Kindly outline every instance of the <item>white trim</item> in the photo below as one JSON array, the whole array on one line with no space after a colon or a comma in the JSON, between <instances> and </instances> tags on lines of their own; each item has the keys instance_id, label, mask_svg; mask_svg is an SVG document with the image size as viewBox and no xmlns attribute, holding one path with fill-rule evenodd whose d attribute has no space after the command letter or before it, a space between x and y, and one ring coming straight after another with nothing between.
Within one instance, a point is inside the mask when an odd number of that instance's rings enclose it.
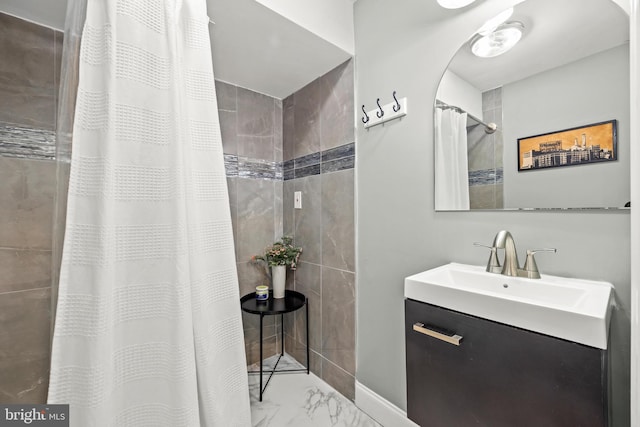
<instances>
[{"instance_id":1,"label":"white trim","mask_svg":"<svg viewBox=\"0 0 640 427\"><path fill-rule=\"evenodd\" d=\"M640 400L640 265L637 261L640 256L640 125L638 119L640 112L640 15L640 0L630 0L630 89L631 145L630 162L631 166L630 175L632 208L630 217L631 223L631 355L631 376L630 380L631 386L631 427L640 427L640 408L638 404Z\"/></svg>"},{"instance_id":2,"label":"white trim","mask_svg":"<svg viewBox=\"0 0 640 427\"><path fill-rule=\"evenodd\" d=\"M407 418L406 412L402 410L384 398L357 381L355 383L355 403L357 407L373 418L384 427L420 427Z\"/></svg>"}]
</instances>

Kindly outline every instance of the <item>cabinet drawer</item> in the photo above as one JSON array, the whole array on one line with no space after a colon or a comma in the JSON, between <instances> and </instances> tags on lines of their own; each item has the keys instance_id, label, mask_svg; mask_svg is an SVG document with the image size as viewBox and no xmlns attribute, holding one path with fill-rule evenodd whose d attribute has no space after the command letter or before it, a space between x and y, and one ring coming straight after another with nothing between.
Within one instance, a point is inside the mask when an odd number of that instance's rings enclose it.
<instances>
[{"instance_id":1,"label":"cabinet drawer","mask_svg":"<svg viewBox=\"0 0 640 427\"><path fill-rule=\"evenodd\" d=\"M606 351L574 343L482 319L412 300L405 300L408 417L422 426L462 427L471 426L503 427L607 426L607 404ZM450 342L447 337L459 337Z\"/></svg>"}]
</instances>

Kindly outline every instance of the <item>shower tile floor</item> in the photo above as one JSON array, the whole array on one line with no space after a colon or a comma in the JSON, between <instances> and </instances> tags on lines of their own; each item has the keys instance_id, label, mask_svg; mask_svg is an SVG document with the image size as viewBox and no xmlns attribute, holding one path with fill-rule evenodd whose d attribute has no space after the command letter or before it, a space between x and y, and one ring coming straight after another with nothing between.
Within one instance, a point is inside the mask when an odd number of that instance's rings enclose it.
<instances>
[{"instance_id":1,"label":"shower tile floor","mask_svg":"<svg viewBox=\"0 0 640 427\"><path fill-rule=\"evenodd\" d=\"M263 396L263 401L259 403L259 374L249 374L249 385L251 400L251 410L252 426L257 427L330 427L336 426L345 427L381 427L381 425L359 409L354 404L312 373L274 374ZM285 354L278 364L278 369L305 368L289 355ZM270 369L277 360L277 355L263 361L265 369ZM258 364L249 366L249 370L259 370ZM269 377L265 374L264 381Z\"/></svg>"}]
</instances>

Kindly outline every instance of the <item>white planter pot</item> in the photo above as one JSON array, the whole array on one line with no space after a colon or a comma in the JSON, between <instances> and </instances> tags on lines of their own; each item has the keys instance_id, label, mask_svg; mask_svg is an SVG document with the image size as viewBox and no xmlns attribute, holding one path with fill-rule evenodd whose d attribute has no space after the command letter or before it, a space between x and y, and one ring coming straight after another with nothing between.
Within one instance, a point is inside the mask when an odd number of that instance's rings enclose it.
<instances>
[{"instance_id":1,"label":"white planter pot","mask_svg":"<svg viewBox=\"0 0 640 427\"><path fill-rule=\"evenodd\" d=\"M272 266L272 278L273 298L284 298L285 294L286 270L286 266L282 265L277 266Z\"/></svg>"}]
</instances>

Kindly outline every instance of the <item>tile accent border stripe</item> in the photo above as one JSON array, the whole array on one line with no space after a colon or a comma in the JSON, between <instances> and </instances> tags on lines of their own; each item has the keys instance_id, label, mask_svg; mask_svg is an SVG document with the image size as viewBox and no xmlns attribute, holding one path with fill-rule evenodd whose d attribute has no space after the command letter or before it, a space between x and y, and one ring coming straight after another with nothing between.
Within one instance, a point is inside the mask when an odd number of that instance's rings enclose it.
<instances>
[{"instance_id":1,"label":"tile accent border stripe","mask_svg":"<svg viewBox=\"0 0 640 427\"><path fill-rule=\"evenodd\" d=\"M341 146L303 156L290 160L284 162L283 166L284 180L288 180L326 173L355 168L355 143L350 143Z\"/></svg>"},{"instance_id":2,"label":"tile accent border stripe","mask_svg":"<svg viewBox=\"0 0 640 427\"><path fill-rule=\"evenodd\" d=\"M244 178L275 180L283 180L283 167L281 162L273 162L257 159L252 159L244 157L239 157L235 155L224 154L224 161L226 174L227 178L239 177Z\"/></svg>"},{"instance_id":3,"label":"tile accent border stripe","mask_svg":"<svg viewBox=\"0 0 640 427\"><path fill-rule=\"evenodd\" d=\"M355 162L355 143L349 143L342 146L300 157L284 162L274 162L258 159L252 159L228 154L224 154L226 177L235 177L274 180L287 180L354 168ZM54 160L56 151L54 131L0 123L0 156L44 160Z\"/></svg>"},{"instance_id":4,"label":"tile accent border stripe","mask_svg":"<svg viewBox=\"0 0 640 427\"><path fill-rule=\"evenodd\" d=\"M242 178L274 180L288 180L349 169L353 169L355 165L355 142L331 149L303 156L283 162L273 162L264 160L247 158L229 154L224 154L224 160L227 178L237 177Z\"/></svg>"},{"instance_id":5,"label":"tile accent border stripe","mask_svg":"<svg viewBox=\"0 0 640 427\"><path fill-rule=\"evenodd\" d=\"M0 156L44 160L51 160L55 159L55 132L50 130L46 130L0 123Z\"/></svg>"},{"instance_id":6,"label":"tile accent border stripe","mask_svg":"<svg viewBox=\"0 0 640 427\"><path fill-rule=\"evenodd\" d=\"M503 183L503 168L494 168L482 170L469 171L469 186L490 185Z\"/></svg>"}]
</instances>

